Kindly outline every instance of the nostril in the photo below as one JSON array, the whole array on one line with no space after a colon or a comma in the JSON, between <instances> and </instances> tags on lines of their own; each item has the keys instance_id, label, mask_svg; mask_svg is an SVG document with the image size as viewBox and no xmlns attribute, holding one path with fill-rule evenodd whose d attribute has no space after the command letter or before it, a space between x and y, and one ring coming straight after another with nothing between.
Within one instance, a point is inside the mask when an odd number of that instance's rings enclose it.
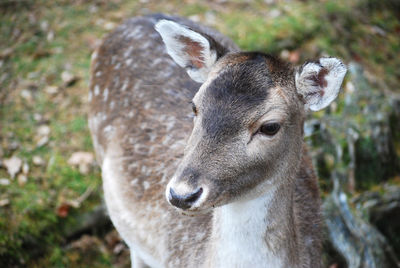
<instances>
[{"instance_id":1,"label":"nostril","mask_svg":"<svg viewBox=\"0 0 400 268\"><path fill-rule=\"evenodd\" d=\"M191 194L185 197L185 202L190 203L194 203L199 198L203 191L202 187L201 189L200 187L198 190Z\"/></svg>"},{"instance_id":2,"label":"nostril","mask_svg":"<svg viewBox=\"0 0 400 268\"><path fill-rule=\"evenodd\" d=\"M171 187L170 189L170 200L169 200L171 204L182 209L186 209L191 207L192 204L198 200L201 195L203 191L202 187L198 189L192 193L185 195L178 195Z\"/></svg>"}]
</instances>

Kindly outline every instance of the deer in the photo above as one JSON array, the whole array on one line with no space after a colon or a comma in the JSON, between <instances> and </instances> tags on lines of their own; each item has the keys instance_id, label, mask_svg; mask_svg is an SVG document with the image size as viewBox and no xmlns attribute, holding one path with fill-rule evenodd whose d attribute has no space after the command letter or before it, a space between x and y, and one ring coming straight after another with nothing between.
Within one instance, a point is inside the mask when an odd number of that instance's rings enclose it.
<instances>
[{"instance_id":1,"label":"deer","mask_svg":"<svg viewBox=\"0 0 400 268\"><path fill-rule=\"evenodd\" d=\"M88 120L97 161L101 168L105 203L113 224L129 248L133 267L321 267L322 224L318 183L304 140L303 126L307 112L324 109L337 97L347 69L340 59L325 57L296 66L266 53L241 51L232 40L215 30L181 17L158 14L130 18L112 31L92 54Z\"/></svg>"}]
</instances>

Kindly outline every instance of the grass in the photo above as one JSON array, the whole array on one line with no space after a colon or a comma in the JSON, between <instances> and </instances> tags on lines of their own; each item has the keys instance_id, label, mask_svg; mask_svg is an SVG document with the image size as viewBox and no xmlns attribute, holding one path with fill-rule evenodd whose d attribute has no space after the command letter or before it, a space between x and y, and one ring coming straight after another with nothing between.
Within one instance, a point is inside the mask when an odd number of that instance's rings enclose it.
<instances>
[{"instance_id":1,"label":"grass","mask_svg":"<svg viewBox=\"0 0 400 268\"><path fill-rule=\"evenodd\" d=\"M10 203L0 208L0 263L7 265L22 265L30 267L108 267L116 264L111 252L101 249L101 241L91 241L100 247L87 254L73 248L67 248L64 230L74 224L77 216L91 209L101 201L102 194L99 168L92 169L89 174L83 175L74 167L68 165L67 160L74 151L93 151L86 120L86 96L89 80L90 54L101 38L110 30L108 25L117 25L130 16L155 12L162 12L192 17L210 24L229 36L244 50L255 50L278 54L283 50L290 52L301 51L300 61L328 54L360 62L373 74L395 90L400 79L399 38L400 24L394 12L380 7L370 10L366 2L342 0L280 2L268 5L263 1L200 2L192 1L130 1L126 0L68 1L64 0L54 1L37 0L28 2L1 4L0 53L10 49L11 53L0 56L0 159L18 155L30 168L27 183L21 186L15 179L7 186L0 186L0 200L8 199ZM90 185L95 189L81 207L71 210L66 218L58 216L57 210L65 201L78 199ZM51 128L49 143L37 148L35 138L38 127L44 124ZM66 87L60 77L65 70L80 78L74 85ZM33 156L39 156L45 160L45 166L34 166ZM58 94L48 94L45 89L49 86L58 86ZM0 170L0 178L10 178L4 168ZM21 96L25 89L31 93L30 99ZM11 148L13 143L18 144L17 148Z\"/></svg>"}]
</instances>

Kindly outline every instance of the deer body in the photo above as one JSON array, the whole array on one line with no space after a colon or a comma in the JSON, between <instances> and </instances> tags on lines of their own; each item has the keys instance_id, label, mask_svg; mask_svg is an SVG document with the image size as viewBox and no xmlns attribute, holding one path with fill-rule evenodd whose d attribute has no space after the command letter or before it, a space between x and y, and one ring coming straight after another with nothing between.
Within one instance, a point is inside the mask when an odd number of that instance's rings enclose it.
<instances>
[{"instance_id":1,"label":"deer body","mask_svg":"<svg viewBox=\"0 0 400 268\"><path fill-rule=\"evenodd\" d=\"M302 139L304 106L316 111L336 97L345 72L343 65L330 59L322 59L317 63L308 63L296 71L288 65L273 57L259 53L241 53L232 41L215 31L181 18L153 15L128 20L107 37L92 58L89 123L98 162L102 168L105 201L113 223L131 250L133 266L170 267L318 267L320 263L320 201L316 178ZM189 101L192 101L195 120L191 118Z\"/></svg>"}]
</instances>

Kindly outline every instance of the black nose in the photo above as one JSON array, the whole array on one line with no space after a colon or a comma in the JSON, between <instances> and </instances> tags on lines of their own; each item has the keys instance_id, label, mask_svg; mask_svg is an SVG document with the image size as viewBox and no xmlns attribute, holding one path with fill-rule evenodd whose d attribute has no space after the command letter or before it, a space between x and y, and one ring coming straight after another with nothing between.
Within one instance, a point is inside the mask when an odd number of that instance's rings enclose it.
<instances>
[{"instance_id":1,"label":"black nose","mask_svg":"<svg viewBox=\"0 0 400 268\"><path fill-rule=\"evenodd\" d=\"M180 195L176 194L174 190L170 187L170 195L169 200L171 204L177 207L182 209L186 209L190 208L192 204L198 200L201 195L203 191L202 187L193 192L189 194L185 195Z\"/></svg>"}]
</instances>

